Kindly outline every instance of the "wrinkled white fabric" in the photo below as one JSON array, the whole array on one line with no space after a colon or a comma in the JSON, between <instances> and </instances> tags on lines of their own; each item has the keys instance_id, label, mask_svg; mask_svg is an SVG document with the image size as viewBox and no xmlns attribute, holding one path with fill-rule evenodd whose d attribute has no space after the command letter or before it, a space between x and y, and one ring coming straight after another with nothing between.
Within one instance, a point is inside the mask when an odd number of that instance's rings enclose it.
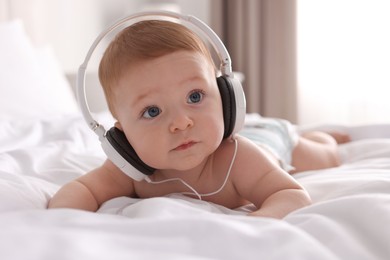
<instances>
[{"instance_id":1,"label":"wrinkled white fabric","mask_svg":"<svg viewBox=\"0 0 390 260\"><path fill-rule=\"evenodd\" d=\"M179 195L148 199L116 198L105 203L97 213L67 209L45 210L47 202L60 186L102 163L105 158L97 138L87 127L79 116L48 118L41 121L0 121L0 259L7 259L174 259L388 259L390 255L390 229L388 224L390 219L390 139L364 139L364 133L360 133L360 140L344 145L340 149L345 164L336 168L300 173L294 176L309 192L315 202L311 206L295 211L282 220L259 218L245 216L245 211L252 209L251 205L235 210Z\"/></svg>"}]
</instances>

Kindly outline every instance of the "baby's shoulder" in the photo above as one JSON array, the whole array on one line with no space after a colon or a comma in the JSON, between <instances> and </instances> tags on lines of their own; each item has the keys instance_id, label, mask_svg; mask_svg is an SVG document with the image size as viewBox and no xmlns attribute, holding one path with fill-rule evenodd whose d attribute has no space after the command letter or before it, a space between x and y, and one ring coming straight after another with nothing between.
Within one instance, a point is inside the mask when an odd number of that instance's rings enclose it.
<instances>
[{"instance_id":1,"label":"baby's shoulder","mask_svg":"<svg viewBox=\"0 0 390 260\"><path fill-rule=\"evenodd\" d=\"M282 171L276 158L266 150L260 146L257 145L248 139L244 137L240 136L236 136L237 148L236 157L231 170L231 176L230 180L233 185L237 191L241 191L249 189L250 187L254 187L259 188L259 185L263 185L263 181L265 176L272 172L278 172Z\"/></svg>"},{"instance_id":2,"label":"baby's shoulder","mask_svg":"<svg viewBox=\"0 0 390 260\"><path fill-rule=\"evenodd\" d=\"M234 167L240 171L248 168L257 167L254 169L261 169L265 168L269 169L270 166L275 166L276 158L266 150L260 146L257 145L253 142L247 138L236 134L234 140L225 140L221 143L220 147L217 152L218 153L217 157L220 159L225 160L232 157L233 154L235 154L235 158Z\"/></svg>"}]
</instances>

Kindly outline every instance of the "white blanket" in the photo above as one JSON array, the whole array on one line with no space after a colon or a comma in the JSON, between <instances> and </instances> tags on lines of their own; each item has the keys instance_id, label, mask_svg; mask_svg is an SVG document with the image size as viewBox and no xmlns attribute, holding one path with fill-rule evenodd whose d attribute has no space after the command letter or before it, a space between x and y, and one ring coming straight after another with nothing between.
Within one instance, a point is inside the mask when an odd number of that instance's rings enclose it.
<instances>
[{"instance_id":1,"label":"white blanket","mask_svg":"<svg viewBox=\"0 0 390 260\"><path fill-rule=\"evenodd\" d=\"M168 259L390 259L390 251L390 139L360 139L340 147L344 162L341 167L317 171L305 172L295 175L296 179L307 188L314 202L311 206L295 211L282 220L259 218L245 216L251 205L235 210L231 210L214 204L176 195L143 200L121 197L109 201L96 213L68 209L46 210L47 201L61 185L99 165L105 158L97 139L78 115L59 118L54 117L39 121L25 121L12 120L0 122L0 259ZM371 137L386 125L367 128L344 128L362 138Z\"/></svg>"}]
</instances>

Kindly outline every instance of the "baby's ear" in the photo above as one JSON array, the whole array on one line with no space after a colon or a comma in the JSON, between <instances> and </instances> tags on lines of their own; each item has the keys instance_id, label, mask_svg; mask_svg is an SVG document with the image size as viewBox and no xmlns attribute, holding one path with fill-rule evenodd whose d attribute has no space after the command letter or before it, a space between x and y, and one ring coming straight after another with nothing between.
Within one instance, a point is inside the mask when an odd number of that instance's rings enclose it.
<instances>
[{"instance_id":1,"label":"baby's ear","mask_svg":"<svg viewBox=\"0 0 390 260\"><path fill-rule=\"evenodd\" d=\"M120 130L123 131L123 129L120 123L119 122L115 122L114 126Z\"/></svg>"}]
</instances>

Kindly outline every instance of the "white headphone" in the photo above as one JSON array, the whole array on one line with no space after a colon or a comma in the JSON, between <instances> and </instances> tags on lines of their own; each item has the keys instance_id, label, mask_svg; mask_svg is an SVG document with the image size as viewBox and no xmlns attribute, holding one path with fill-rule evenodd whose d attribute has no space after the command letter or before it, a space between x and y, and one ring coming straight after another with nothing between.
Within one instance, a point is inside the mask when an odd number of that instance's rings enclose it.
<instances>
[{"instance_id":1,"label":"white headphone","mask_svg":"<svg viewBox=\"0 0 390 260\"><path fill-rule=\"evenodd\" d=\"M83 116L88 125L98 136L104 151L110 160L127 175L137 181L141 181L153 173L155 169L147 165L140 159L131 145L127 140L123 132L117 128L113 127L107 131L92 116L87 103L85 87L85 80L87 65L93 53L99 44L108 34L121 27L128 27L137 22L144 20L151 20L172 18L176 20L184 26L191 30L190 26L194 26L200 30L213 46L221 61L220 68L222 76L216 79L221 95L225 128L224 138L230 138L243 127L246 110L246 105L245 96L240 81L233 76L230 56L226 48L220 39L213 30L200 20L193 16L163 11L156 11L154 12L144 12L131 15L118 21L106 29L95 39L78 71L77 82L77 90L78 102Z\"/></svg>"}]
</instances>

